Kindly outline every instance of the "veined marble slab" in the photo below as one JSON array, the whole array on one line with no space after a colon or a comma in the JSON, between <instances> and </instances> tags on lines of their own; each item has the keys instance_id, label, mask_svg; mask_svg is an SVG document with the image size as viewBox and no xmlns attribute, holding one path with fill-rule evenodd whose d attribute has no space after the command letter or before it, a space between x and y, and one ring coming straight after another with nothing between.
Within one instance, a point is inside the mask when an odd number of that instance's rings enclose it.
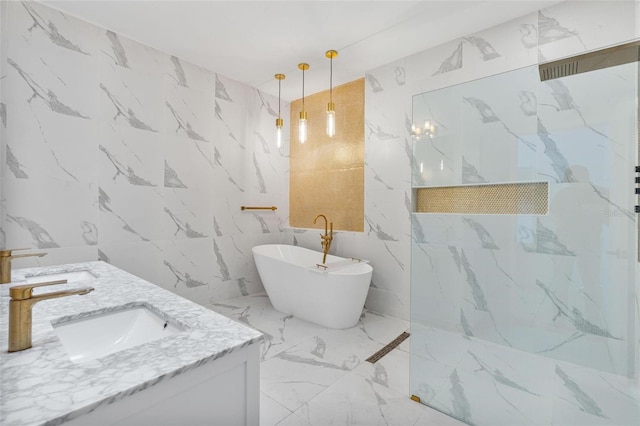
<instances>
[{"instance_id":1,"label":"veined marble slab","mask_svg":"<svg viewBox=\"0 0 640 426\"><path fill-rule=\"evenodd\" d=\"M99 261L48 267L14 270L13 283L0 286L0 315L4 318L0 323L0 395L0 425L14 425L59 424L90 412L102 405L112 403L252 344L258 343L262 338L261 333L198 305L104 262ZM66 321L87 312L100 313L132 302L145 302L186 327L184 332L80 364L72 363L50 324L63 317ZM7 353L9 287L23 283L25 276L49 274L90 269L98 278L36 290L40 293L90 286L96 289L87 295L66 297L39 302L33 309L33 347L24 351Z\"/></svg>"}]
</instances>

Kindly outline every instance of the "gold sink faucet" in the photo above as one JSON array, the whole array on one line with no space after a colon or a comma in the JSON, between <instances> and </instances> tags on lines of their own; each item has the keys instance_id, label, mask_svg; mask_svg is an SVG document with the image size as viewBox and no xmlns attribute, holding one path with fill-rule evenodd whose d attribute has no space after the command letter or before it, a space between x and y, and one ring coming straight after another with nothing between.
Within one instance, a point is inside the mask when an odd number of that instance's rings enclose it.
<instances>
[{"instance_id":1,"label":"gold sink faucet","mask_svg":"<svg viewBox=\"0 0 640 426\"><path fill-rule=\"evenodd\" d=\"M11 282L11 263L12 259L27 257L35 257L33 256L41 257L46 255L48 253L35 253L17 254L12 254L13 251L22 250L28 250L26 247L21 249L14 249L0 250L0 284L5 284Z\"/></svg>"},{"instance_id":2,"label":"gold sink faucet","mask_svg":"<svg viewBox=\"0 0 640 426\"><path fill-rule=\"evenodd\" d=\"M320 218L324 219L325 225L325 231L324 235L320 234L321 236L321 244L323 248L323 264L327 263L326 262L326 258L332 242L333 236L333 223L331 222L329 223L330 227L330 234L327 229L328 221L325 215L320 214L315 217L313 224L315 224L319 217Z\"/></svg>"},{"instance_id":3,"label":"gold sink faucet","mask_svg":"<svg viewBox=\"0 0 640 426\"><path fill-rule=\"evenodd\" d=\"M32 347L32 307L37 303L44 300L74 295L84 295L94 290L92 287L87 287L63 291L54 292L37 295L32 294L34 288L68 283L66 279L61 280L39 283L14 286L9 289L10 293L9 322L9 339L8 352L14 352L24 350Z\"/></svg>"}]
</instances>

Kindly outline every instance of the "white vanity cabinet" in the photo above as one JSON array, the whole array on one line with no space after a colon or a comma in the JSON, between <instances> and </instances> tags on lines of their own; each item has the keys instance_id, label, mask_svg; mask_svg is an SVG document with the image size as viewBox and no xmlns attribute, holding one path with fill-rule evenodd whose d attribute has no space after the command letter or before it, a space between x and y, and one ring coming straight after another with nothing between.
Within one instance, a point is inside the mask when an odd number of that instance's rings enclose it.
<instances>
[{"instance_id":1,"label":"white vanity cabinet","mask_svg":"<svg viewBox=\"0 0 640 426\"><path fill-rule=\"evenodd\" d=\"M194 368L175 377L166 379L155 385L118 400L108 405L108 401L91 412L63 424L78 426L116 425L128 426L133 425L165 426L172 425L218 425L222 426L241 425L259 425L259 343L254 343L240 350Z\"/></svg>"}]
</instances>

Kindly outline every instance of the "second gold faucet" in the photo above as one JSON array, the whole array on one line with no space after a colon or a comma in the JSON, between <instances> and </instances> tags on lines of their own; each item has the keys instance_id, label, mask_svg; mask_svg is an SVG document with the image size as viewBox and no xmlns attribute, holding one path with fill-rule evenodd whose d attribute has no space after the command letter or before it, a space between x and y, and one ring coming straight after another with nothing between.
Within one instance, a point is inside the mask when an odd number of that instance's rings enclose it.
<instances>
[{"instance_id":1,"label":"second gold faucet","mask_svg":"<svg viewBox=\"0 0 640 426\"><path fill-rule=\"evenodd\" d=\"M13 251L22 250L28 250L25 248L20 249L10 249L0 250L0 284L5 284L11 282L11 260L18 258L30 257L34 256L41 257L46 255L46 253L35 253L17 254L13 254Z\"/></svg>"},{"instance_id":2,"label":"second gold faucet","mask_svg":"<svg viewBox=\"0 0 640 426\"><path fill-rule=\"evenodd\" d=\"M324 219L325 225L325 231L323 236L321 233L321 243L323 250L323 259L322 263L325 264L327 255L331 245L333 237L333 223L328 221L325 215L319 213L315 218L313 223L316 224L318 218ZM327 228L329 224L330 228L330 233Z\"/></svg>"}]
</instances>

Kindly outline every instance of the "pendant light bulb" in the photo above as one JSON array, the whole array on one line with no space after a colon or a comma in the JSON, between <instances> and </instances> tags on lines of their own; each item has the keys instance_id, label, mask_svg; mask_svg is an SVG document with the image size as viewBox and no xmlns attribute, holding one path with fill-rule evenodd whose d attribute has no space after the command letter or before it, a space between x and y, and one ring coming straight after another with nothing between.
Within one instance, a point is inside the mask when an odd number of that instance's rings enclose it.
<instances>
[{"instance_id":1,"label":"pendant light bulb","mask_svg":"<svg viewBox=\"0 0 640 426\"><path fill-rule=\"evenodd\" d=\"M328 109L327 112L326 132L329 137L331 137L335 136L335 110Z\"/></svg>"},{"instance_id":2,"label":"pendant light bulb","mask_svg":"<svg viewBox=\"0 0 640 426\"><path fill-rule=\"evenodd\" d=\"M283 120L282 118L278 118L277 120L276 118L276 142L277 148L281 148L282 144L282 134Z\"/></svg>"},{"instance_id":3,"label":"pendant light bulb","mask_svg":"<svg viewBox=\"0 0 640 426\"><path fill-rule=\"evenodd\" d=\"M326 57L330 59L330 97L329 102L327 105L326 128L326 132L328 137L332 138L335 134L335 130L336 125L335 120L335 105L332 98L332 64L333 58L337 57L338 52L334 50L328 50L325 54Z\"/></svg>"},{"instance_id":4,"label":"pendant light bulb","mask_svg":"<svg viewBox=\"0 0 640 426\"><path fill-rule=\"evenodd\" d=\"M302 145L306 142L307 138L307 120L308 118L307 113L304 109L304 72L309 69L309 64L305 63L299 63L298 67L302 72L302 111L300 112L299 119L298 133L299 141Z\"/></svg>"},{"instance_id":5,"label":"pendant light bulb","mask_svg":"<svg viewBox=\"0 0 640 426\"><path fill-rule=\"evenodd\" d=\"M281 81L285 79L285 74L275 74L275 77L278 81L278 116L276 119L276 142L277 148L281 148L282 144L282 136L283 120L280 115L281 93Z\"/></svg>"},{"instance_id":6,"label":"pendant light bulb","mask_svg":"<svg viewBox=\"0 0 640 426\"><path fill-rule=\"evenodd\" d=\"M302 112L300 113L299 124L298 132L299 136L299 141L302 145L306 142L307 138L307 116L306 112Z\"/></svg>"}]
</instances>

